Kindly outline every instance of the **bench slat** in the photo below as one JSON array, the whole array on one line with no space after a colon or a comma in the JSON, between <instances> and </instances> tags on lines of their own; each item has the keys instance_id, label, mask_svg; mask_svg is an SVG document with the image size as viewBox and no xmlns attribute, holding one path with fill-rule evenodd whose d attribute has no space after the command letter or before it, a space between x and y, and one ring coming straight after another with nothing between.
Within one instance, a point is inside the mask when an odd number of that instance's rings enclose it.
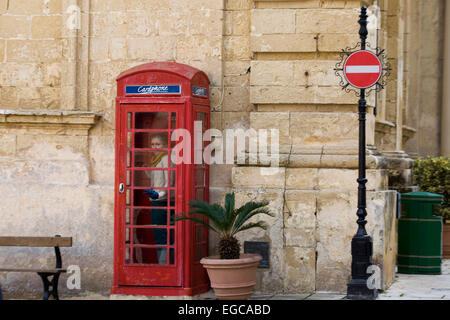
<instances>
[{"instance_id":1,"label":"bench slat","mask_svg":"<svg viewBox=\"0 0 450 320\"><path fill-rule=\"evenodd\" d=\"M0 272L45 272L50 273L63 272L67 272L67 270L65 269L41 269L23 268L10 268L4 267L6 268L1 267L3 268L0 268Z\"/></svg>"},{"instance_id":2,"label":"bench slat","mask_svg":"<svg viewBox=\"0 0 450 320\"><path fill-rule=\"evenodd\" d=\"M57 246L62 247L72 247L72 237L0 237L0 246L12 246L35 247L53 247Z\"/></svg>"}]
</instances>

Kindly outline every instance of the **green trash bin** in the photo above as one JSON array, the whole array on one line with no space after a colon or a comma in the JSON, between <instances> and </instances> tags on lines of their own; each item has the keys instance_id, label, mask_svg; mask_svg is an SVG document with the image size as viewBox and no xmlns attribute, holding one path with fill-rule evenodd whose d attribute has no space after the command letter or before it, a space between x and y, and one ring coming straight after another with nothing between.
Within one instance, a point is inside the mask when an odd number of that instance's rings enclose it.
<instances>
[{"instance_id":1,"label":"green trash bin","mask_svg":"<svg viewBox=\"0 0 450 320\"><path fill-rule=\"evenodd\" d=\"M444 196L425 192L415 192L401 195L401 216L398 223L398 255L397 264L399 273L414 274L425 274L430 275L441 274L442 252L442 227L443 229L442 217L433 215L436 208L440 206Z\"/></svg>"}]
</instances>

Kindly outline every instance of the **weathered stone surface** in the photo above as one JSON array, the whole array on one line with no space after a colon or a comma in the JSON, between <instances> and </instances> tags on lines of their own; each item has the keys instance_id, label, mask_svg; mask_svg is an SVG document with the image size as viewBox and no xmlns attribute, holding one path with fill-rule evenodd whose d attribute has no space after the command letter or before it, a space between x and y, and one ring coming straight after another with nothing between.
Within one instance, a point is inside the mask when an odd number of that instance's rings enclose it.
<instances>
[{"instance_id":1,"label":"weathered stone surface","mask_svg":"<svg viewBox=\"0 0 450 320\"><path fill-rule=\"evenodd\" d=\"M357 188L358 170L327 169L319 169L318 176L318 189L323 190L353 190ZM386 171L374 170L367 170L366 176L368 180L368 184L366 186L367 190L371 191L380 190L386 190L388 187L387 175Z\"/></svg>"},{"instance_id":2,"label":"weathered stone surface","mask_svg":"<svg viewBox=\"0 0 450 320\"><path fill-rule=\"evenodd\" d=\"M67 136L39 135L19 135L17 138L17 156L24 159L49 160L57 160L80 161L85 159L88 146L87 141L87 137Z\"/></svg>"},{"instance_id":3,"label":"weathered stone surface","mask_svg":"<svg viewBox=\"0 0 450 320\"><path fill-rule=\"evenodd\" d=\"M62 57L62 45L61 41L57 40L9 40L7 48L7 61L18 62L52 62L59 61Z\"/></svg>"},{"instance_id":4,"label":"weathered stone surface","mask_svg":"<svg viewBox=\"0 0 450 320\"><path fill-rule=\"evenodd\" d=\"M284 292L284 280L286 261L286 254L284 249L277 248L273 248L271 251L270 261L271 265L271 269L267 270L259 270L257 276L257 282L254 289L258 292L273 292L275 293Z\"/></svg>"},{"instance_id":5,"label":"weathered stone surface","mask_svg":"<svg viewBox=\"0 0 450 320\"><path fill-rule=\"evenodd\" d=\"M286 272L285 270L286 277L284 283L284 293L292 293L315 292L315 265L316 253L314 248L286 247L285 251L286 251L285 257L286 261Z\"/></svg>"},{"instance_id":6,"label":"weathered stone surface","mask_svg":"<svg viewBox=\"0 0 450 320\"><path fill-rule=\"evenodd\" d=\"M225 96L223 104L223 111L228 112L233 112L252 111L253 107L250 103L249 91L248 88L242 87L228 87L225 92Z\"/></svg>"},{"instance_id":7,"label":"weathered stone surface","mask_svg":"<svg viewBox=\"0 0 450 320\"><path fill-rule=\"evenodd\" d=\"M185 63L204 70L211 80L212 126L221 129L229 128L278 129L280 133L280 169L274 168L216 166L211 168L211 202L222 202L225 192L236 191L239 204L254 199L268 199L276 218L262 217L270 225L267 231L256 229L241 235L239 239L267 241L271 243L271 269L258 271L257 291L276 293L296 293L317 290L344 291L349 275L349 241L356 230L357 122L356 96L341 91L333 71L340 50L359 41L357 18L361 1L325 0L283 1L219 0L95 0L78 2L82 10L80 30L69 30L66 26L68 6L74 2L58 0L8 1L0 0L0 107L5 109L66 110L89 110L103 113L102 121L96 125L92 117L52 115L0 114L0 164L3 181L0 190L6 198L6 212L0 212L4 230L19 235L41 233L73 235L76 243L67 253L67 262L81 265L83 289L108 293L112 277L114 153L116 75L130 67L156 60L165 60ZM440 66L436 34L444 18L438 14L442 1L412 2L407 11L401 1L380 1L382 20L378 45L387 48L393 68L387 91L379 95L377 119L393 123L389 130L375 132L375 118L370 113L367 123L367 143L383 150L397 150L397 124L422 128L417 138L410 140L409 148L435 151L438 114L439 95L438 82ZM393 279L396 252L395 193L386 191L385 159L371 146L367 153L369 185L369 218L368 230L374 237L374 262L383 265L385 284ZM8 274L6 287L40 290L42 285L37 277ZM19 264L30 252L21 251L17 254L2 255ZM405 120L396 114L398 103L404 107ZM210 253L214 252L217 236L210 237ZM402 34L402 22L406 22L407 33ZM401 66L402 60L405 73L401 82ZM398 101L403 87L404 100ZM421 83L420 74L427 76Z\"/></svg>"},{"instance_id":8,"label":"weathered stone surface","mask_svg":"<svg viewBox=\"0 0 450 320\"><path fill-rule=\"evenodd\" d=\"M256 104L350 104L354 102L354 98L342 91L340 87L292 86L281 86L277 87L271 86L252 86L250 89L250 102Z\"/></svg>"},{"instance_id":9,"label":"weathered stone surface","mask_svg":"<svg viewBox=\"0 0 450 320\"><path fill-rule=\"evenodd\" d=\"M36 235L51 236L58 234L73 237L73 248L62 248L64 266L79 265L81 272L83 290L107 294L113 265L111 252L113 252L113 221L112 208L113 188L96 186L84 187L71 185L65 186L51 183L50 177L38 184L31 183L23 184L6 183L0 184L1 193L5 196L5 210L0 211L0 217L3 222L0 228L2 234L12 236ZM52 266L54 262L54 252L47 248L1 248L0 264L29 267ZM13 295L42 293L40 278L33 274L9 274L2 282L2 287L4 294ZM60 285L59 291L62 296L71 294L64 285Z\"/></svg>"},{"instance_id":10,"label":"weathered stone surface","mask_svg":"<svg viewBox=\"0 0 450 320\"><path fill-rule=\"evenodd\" d=\"M286 191L285 196L285 206L284 210L285 214L284 225L287 228L315 228L316 224L316 218L315 216L317 208L316 204L317 198L317 191L303 191L293 190L291 191Z\"/></svg>"},{"instance_id":11,"label":"weathered stone surface","mask_svg":"<svg viewBox=\"0 0 450 320\"><path fill-rule=\"evenodd\" d=\"M0 156L14 156L16 152L16 136L12 134L0 134Z\"/></svg>"},{"instance_id":12,"label":"weathered stone surface","mask_svg":"<svg viewBox=\"0 0 450 320\"><path fill-rule=\"evenodd\" d=\"M89 182L87 162L85 161L73 161L69 167L66 161L50 161L28 160L17 160L13 161L7 160L2 160L1 165L3 173L4 182L14 183L15 181L19 181L24 184L30 184L34 183L39 184L45 184L47 183L74 186L72 185L87 185Z\"/></svg>"},{"instance_id":13,"label":"weathered stone surface","mask_svg":"<svg viewBox=\"0 0 450 320\"><path fill-rule=\"evenodd\" d=\"M240 187L249 188L253 187L272 188L283 188L285 184L284 176L285 174L285 169L281 168L268 169L271 171L264 170L263 168L241 167L233 167L233 185L236 187ZM268 173L274 173L269 175Z\"/></svg>"},{"instance_id":14,"label":"weathered stone surface","mask_svg":"<svg viewBox=\"0 0 450 320\"><path fill-rule=\"evenodd\" d=\"M247 10L251 9L253 4L253 0L225 0L225 8L228 10Z\"/></svg>"},{"instance_id":15,"label":"weathered stone surface","mask_svg":"<svg viewBox=\"0 0 450 320\"><path fill-rule=\"evenodd\" d=\"M359 25L356 23L351 23L351 21L358 21L358 12L354 10L333 10L312 9L308 10L296 10L296 33L312 33L327 34L331 33L350 34L357 34L359 30ZM327 24L323 22L327 20Z\"/></svg>"},{"instance_id":16,"label":"weathered stone surface","mask_svg":"<svg viewBox=\"0 0 450 320\"><path fill-rule=\"evenodd\" d=\"M251 23L251 27L252 33L257 34L284 34L295 33L296 25L296 14L295 10L289 10L267 9L263 10L255 9L252 10Z\"/></svg>"},{"instance_id":17,"label":"weathered stone surface","mask_svg":"<svg viewBox=\"0 0 450 320\"><path fill-rule=\"evenodd\" d=\"M251 112L250 115L250 127L255 130L266 129L266 130L277 129L279 133L280 144L290 144L290 132L289 128L290 124L290 114L287 112L270 113L268 112Z\"/></svg>"},{"instance_id":18,"label":"weathered stone surface","mask_svg":"<svg viewBox=\"0 0 450 320\"><path fill-rule=\"evenodd\" d=\"M251 51L256 52L315 52L317 46L314 34L275 34L263 35L253 34L251 37Z\"/></svg>"},{"instance_id":19,"label":"weathered stone surface","mask_svg":"<svg viewBox=\"0 0 450 320\"><path fill-rule=\"evenodd\" d=\"M225 24L226 28L225 31L225 35L246 35L250 33L250 17L247 11L225 11Z\"/></svg>"},{"instance_id":20,"label":"weathered stone surface","mask_svg":"<svg viewBox=\"0 0 450 320\"><path fill-rule=\"evenodd\" d=\"M61 38L62 22L62 16L34 16L32 19L32 39L55 38Z\"/></svg>"},{"instance_id":21,"label":"weathered stone surface","mask_svg":"<svg viewBox=\"0 0 450 320\"><path fill-rule=\"evenodd\" d=\"M91 2L91 8L92 12L100 12L119 11L124 11L128 8L126 3L122 1L112 0L94 0L92 1ZM135 9L139 9L139 5L138 7L137 4L138 1L134 0L130 1L130 10L134 4L135 8ZM131 4L132 2L133 4L132 6Z\"/></svg>"},{"instance_id":22,"label":"weathered stone surface","mask_svg":"<svg viewBox=\"0 0 450 320\"><path fill-rule=\"evenodd\" d=\"M4 40L0 40L0 62L3 62L4 60L5 54L4 50L5 52L5 47L6 41Z\"/></svg>"},{"instance_id":23,"label":"weathered stone surface","mask_svg":"<svg viewBox=\"0 0 450 320\"><path fill-rule=\"evenodd\" d=\"M317 262L316 290L346 292L346 286L350 278L350 270L351 258L350 249L351 241L357 229L356 219L357 197L357 192L347 192L323 191L318 194L318 208L317 221L318 225ZM368 234L372 236L374 252L374 263L382 266L383 273L390 276L383 278L383 287L388 286L393 280L392 265L396 263L391 253L396 250L391 228L395 226L395 203L393 195L396 192L368 192L368 221L367 228ZM388 248L389 254L385 254L385 247ZM389 229L388 235L384 232Z\"/></svg>"},{"instance_id":24,"label":"weathered stone surface","mask_svg":"<svg viewBox=\"0 0 450 320\"><path fill-rule=\"evenodd\" d=\"M251 77L251 85L256 86L272 85L275 86L286 86L293 82L294 76L294 62L286 61L252 61L251 68L252 68Z\"/></svg>"},{"instance_id":25,"label":"weathered stone surface","mask_svg":"<svg viewBox=\"0 0 450 320\"><path fill-rule=\"evenodd\" d=\"M259 8L273 8L274 6L278 8L319 8L327 3L327 1L322 3L322 5L320 0L311 0L293 1L263 0L259 0L255 3L258 9ZM337 1L332 1L335 2Z\"/></svg>"},{"instance_id":26,"label":"weathered stone surface","mask_svg":"<svg viewBox=\"0 0 450 320\"><path fill-rule=\"evenodd\" d=\"M114 152L114 136L94 136L89 138L89 149L90 173L91 183L101 185L114 185L114 169L115 165Z\"/></svg>"},{"instance_id":27,"label":"weathered stone surface","mask_svg":"<svg viewBox=\"0 0 450 320\"><path fill-rule=\"evenodd\" d=\"M8 14L19 15L38 15L43 13L44 1L42 0L31 1L23 0L17 0L13 1L9 1L7 9Z\"/></svg>"},{"instance_id":28,"label":"weathered stone surface","mask_svg":"<svg viewBox=\"0 0 450 320\"><path fill-rule=\"evenodd\" d=\"M43 86L42 73L42 67L36 64L30 63L18 63L13 62L9 63L5 63L1 64L0 73L0 86L36 87Z\"/></svg>"},{"instance_id":29,"label":"weathered stone surface","mask_svg":"<svg viewBox=\"0 0 450 320\"><path fill-rule=\"evenodd\" d=\"M346 47L342 44L351 44L356 43L359 39L357 33L353 34L322 34L318 36L318 48L320 52L339 52Z\"/></svg>"},{"instance_id":30,"label":"weathered stone surface","mask_svg":"<svg viewBox=\"0 0 450 320\"><path fill-rule=\"evenodd\" d=\"M236 195L236 209L249 201L269 201L270 203L267 207L272 214L273 212L273 217L266 215L259 215L250 219L249 221L264 221L267 225L267 231L259 228L250 229L237 235L240 241L264 241L270 242L271 250L276 249L281 249L284 247L283 240L283 196L281 192L277 190L267 190L264 192L260 189L237 189L233 189Z\"/></svg>"},{"instance_id":31,"label":"weathered stone surface","mask_svg":"<svg viewBox=\"0 0 450 320\"><path fill-rule=\"evenodd\" d=\"M63 0L47 0L49 1L44 1L44 7L43 12L46 14L57 14L62 13Z\"/></svg>"},{"instance_id":32,"label":"weathered stone surface","mask_svg":"<svg viewBox=\"0 0 450 320\"><path fill-rule=\"evenodd\" d=\"M317 189L318 185L318 169L311 169L307 168L303 169L286 169L286 189L303 190L313 190Z\"/></svg>"},{"instance_id":33,"label":"weathered stone surface","mask_svg":"<svg viewBox=\"0 0 450 320\"><path fill-rule=\"evenodd\" d=\"M301 86L335 86L337 82L335 73L334 69L335 67L336 61L301 61L294 63L294 84Z\"/></svg>"},{"instance_id":34,"label":"weathered stone surface","mask_svg":"<svg viewBox=\"0 0 450 320\"><path fill-rule=\"evenodd\" d=\"M312 191L286 191L285 198L285 214L284 221L285 247L315 248L316 244L316 197L316 192Z\"/></svg>"},{"instance_id":35,"label":"weathered stone surface","mask_svg":"<svg viewBox=\"0 0 450 320\"><path fill-rule=\"evenodd\" d=\"M224 53L224 61L243 60L250 60L251 56L250 44L247 36L226 36L223 43L225 52Z\"/></svg>"},{"instance_id":36,"label":"weathered stone surface","mask_svg":"<svg viewBox=\"0 0 450 320\"><path fill-rule=\"evenodd\" d=\"M334 113L299 113L293 112L291 118L291 128L290 133L293 140L296 145L312 146L315 145L331 145L335 146L340 145L357 145L358 141L358 126L349 126L348 123L357 123L357 114L345 113L338 114Z\"/></svg>"},{"instance_id":37,"label":"weathered stone surface","mask_svg":"<svg viewBox=\"0 0 450 320\"><path fill-rule=\"evenodd\" d=\"M189 31L191 35L202 35L206 36L213 35L222 35L223 27L223 10L199 9L201 10L195 10L191 12L189 22Z\"/></svg>"},{"instance_id":38,"label":"weathered stone surface","mask_svg":"<svg viewBox=\"0 0 450 320\"><path fill-rule=\"evenodd\" d=\"M26 16L18 16L0 15L0 38L19 38L23 39L28 38L31 34L31 18Z\"/></svg>"}]
</instances>

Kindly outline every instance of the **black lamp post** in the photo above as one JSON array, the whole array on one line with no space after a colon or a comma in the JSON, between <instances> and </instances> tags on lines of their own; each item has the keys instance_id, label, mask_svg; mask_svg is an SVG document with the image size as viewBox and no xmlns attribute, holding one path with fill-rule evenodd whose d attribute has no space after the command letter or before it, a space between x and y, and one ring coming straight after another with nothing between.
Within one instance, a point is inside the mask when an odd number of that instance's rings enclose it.
<instances>
[{"instance_id":1,"label":"black lamp post","mask_svg":"<svg viewBox=\"0 0 450 320\"><path fill-rule=\"evenodd\" d=\"M365 229L367 212L366 191L366 185L368 181L366 177L366 116L367 110L366 93L366 89L361 89L359 103L359 176L357 181L359 185L358 188L358 204L357 217L358 231L352 240L351 251L352 256L351 279L347 288L347 299L356 300L374 300L377 296L377 288L369 289L367 282L370 275L367 273L368 269L372 264L373 245L372 240ZM361 40L361 50L366 50L366 43L368 32L367 26L368 22L367 7L362 7L359 23L361 26L359 33Z\"/></svg>"}]
</instances>

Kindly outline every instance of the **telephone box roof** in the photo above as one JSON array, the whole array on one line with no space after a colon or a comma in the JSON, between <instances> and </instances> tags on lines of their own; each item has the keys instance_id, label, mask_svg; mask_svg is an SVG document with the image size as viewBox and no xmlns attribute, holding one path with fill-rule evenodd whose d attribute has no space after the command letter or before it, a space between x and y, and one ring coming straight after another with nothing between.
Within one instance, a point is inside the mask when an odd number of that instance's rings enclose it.
<instances>
[{"instance_id":1,"label":"telephone box roof","mask_svg":"<svg viewBox=\"0 0 450 320\"><path fill-rule=\"evenodd\" d=\"M166 72L174 74L187 79L192 80L196 74L200 73L207 79L208 79L207 75L202 71L191 66L179 63L173 62L151 62L134 67L121 73L116 79L116 82L126 77L136 74L152 71Z\"/></svg>"}]
</instances>

